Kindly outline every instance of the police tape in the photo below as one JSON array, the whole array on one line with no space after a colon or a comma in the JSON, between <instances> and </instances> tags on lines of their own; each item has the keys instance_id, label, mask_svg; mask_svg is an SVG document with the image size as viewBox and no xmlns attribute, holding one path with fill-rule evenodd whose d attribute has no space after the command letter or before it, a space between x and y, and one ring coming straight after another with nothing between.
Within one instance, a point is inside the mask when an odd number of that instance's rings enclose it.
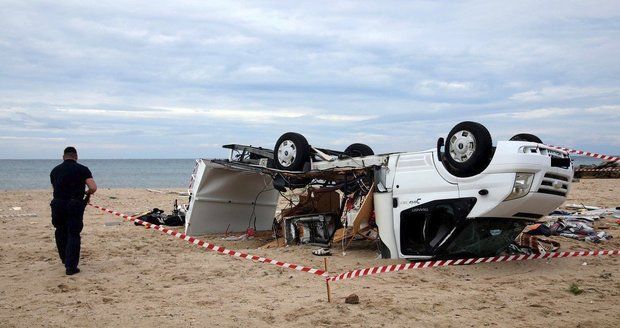
<instances>
[{"instance_id":1,"label":"police tape","mask_svg":"<svg viewBox=\"0 0 620 328\"><path fill-rule=\"evenodd\" d=\"M153 229L190 243L202 248L235 257L270 264L281 267L303 272L307 272L324 278L326 282L333 282L383 273L428 268L477 264L484 263L505 262L555 258L582 257L612 255L620 255L620 250L577 251L567 252L556 252L540 254L524 255L511 255L463 259L437 260L418 262L413 262L360 269L346 272L331 277L327 271L280 261L227 249L184 234L172 229L149 223L132 216L98 206L89 203L88 205L103 211L137 223L148 229Z\"/></svg>"},{"instance_id":2,"label":"police tape","mask_svg":"<svg viewBox=\"0 0 620 328\"><path fill-rule=\"evenodd\" d=\"M609 167L605 168L590 168L578 169L574 171L576 172L611 172L620 171L620 167Z\"/></svg>"},{"instance_id":3,"label":"police tape","mask_svg":"<svg viewBox=\"0 0 620 328\"><path fill-rule=\"evenodd\" d=\"M562 252L556 252L540 254L522 255L512 255L489 257L449 260L440 260L420 262L414 262L361 269L350 271L326 278L326 280L333 282L343 280L373 275L381 273L438 267L479 264L484 263L504 262L556 258L579 257L610 255L620 255L620 250L601 250L599 251L584 251Z\"/></svg>"},{"instance_id":4,"label":"police tape","mask_svg":"<svg viewBox=\"0 0 620 328\"><path fill-rule=\"evenodd\" d=\"M154 229L179 239L187 241L189 243L205 249L234 257L270 264L280 267L287 268L298 271L305 272L319 276L329 278L329 274L324 270L294 264L248 254L232 250L206 242L197 238L186 235L175 230L146 222L135 217L131 216L96 205L91 204L89 203L88 205L103 211L123 218L127 220L135 222L143 226L148 229Z\"/></svg>"},{"instance_id":5,"label":"police tape","mask_svg":"<svg viewBox=\"0 0 620 328\"><path fill-rule=\"evenodd\" d=\"M553 148L565 151L570 153L574 153L580 155L601 159L607 161L613 162L619 160L620 158L620 157L589 152L581 150L578 150L562 147L550 145L548 146Z\"/></svg>"}]
</instances>

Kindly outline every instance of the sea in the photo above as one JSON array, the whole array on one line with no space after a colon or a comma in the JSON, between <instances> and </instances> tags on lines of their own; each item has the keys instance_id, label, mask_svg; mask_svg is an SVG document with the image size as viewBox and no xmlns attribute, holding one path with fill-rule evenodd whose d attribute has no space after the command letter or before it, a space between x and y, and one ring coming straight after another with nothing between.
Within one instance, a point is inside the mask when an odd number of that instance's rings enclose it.
<instances>
[{"instance_id":1,"label":"sea","mask_svg":"<svg viewBox=\"0 0 620 328\"><path fill-rule=\"evenodd\" d=\"M187 188L195 163L195 159L80 159L78 162L89 167L99 188ZM54 167L62 162L62 160L43 160L0 160L0 190L31 189L46 189L51 188L49 174Z\"/></svg>"},{"instance_id":2,"label":"sea","mask_svg":"<svg viewBox=\"0 0 620 328\"><path fill-rule=\"evenodd\" d=\"M195 163L195 159L84 159L78 161L89 167L99 188L187 188ZM36 160L18 160L0 159L0 190L33 189L46 189L51 188L49 174L52 169L63 161L46 159ZM596 165L602 161L593 158L578 156L572 158L576 167L580 165Z\"/></svg>"}]
</instances>

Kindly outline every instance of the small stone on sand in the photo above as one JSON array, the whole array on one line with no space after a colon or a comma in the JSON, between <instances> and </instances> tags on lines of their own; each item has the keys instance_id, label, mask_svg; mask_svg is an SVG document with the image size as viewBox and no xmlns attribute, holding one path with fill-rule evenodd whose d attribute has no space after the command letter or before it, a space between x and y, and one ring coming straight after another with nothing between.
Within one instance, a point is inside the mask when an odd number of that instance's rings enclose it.
<instances>
[{"instance_id":1,"label":"small stone on sand","mask_svg":"<svg viewBox=\"0 0 620 328\"><path fill-rule=\"evenodd\" d=\"M345 303L350 304L359 304L359 297L355 294L351 294L345 298Z\"/></svg>"}]
</instances>

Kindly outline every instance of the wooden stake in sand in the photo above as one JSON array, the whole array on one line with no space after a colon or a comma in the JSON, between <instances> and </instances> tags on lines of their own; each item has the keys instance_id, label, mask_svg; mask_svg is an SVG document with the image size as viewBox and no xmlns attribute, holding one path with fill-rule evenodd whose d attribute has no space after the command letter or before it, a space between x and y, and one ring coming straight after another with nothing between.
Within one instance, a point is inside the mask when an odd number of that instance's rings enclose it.
<instances>
[{"instance_id":1,"label":"wooden stake in sand","mask_svg":"<svg viewBox=\"0 0 620 328\"><path fill-rule=\"evenodd\" d=\"M329 279L326 279L327 296L328 302L329 303L331 303L331 292L330 288ZM327 259L325 256L324 261L324 266L325 272L328 272Z\"/></svg>"}]
</instances>

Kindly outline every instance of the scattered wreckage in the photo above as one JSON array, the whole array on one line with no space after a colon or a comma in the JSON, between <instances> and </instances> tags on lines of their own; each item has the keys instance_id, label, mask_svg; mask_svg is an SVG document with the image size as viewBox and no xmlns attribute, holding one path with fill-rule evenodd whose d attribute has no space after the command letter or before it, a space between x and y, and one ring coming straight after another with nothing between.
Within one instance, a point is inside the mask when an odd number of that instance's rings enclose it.
<instances>
[{"instance_id":1,"label":"scattered wreckage","mask_svg":"<svg viewBox=\"0 0 620 328\"><path fill-rule=\"evenodd\" d=\"M507 141L500 141L494 146L489 132L483 125L473 122L463 122L456 125L445 138L439 138L435 148L418 152L403 152L375 155L371 148L363 144L352 144L342 152L311 146L303 135L290 132L283 134L272 149L235 144L223 145L231 151L229 159L202 159L197 162L185 224L186 234L191 235L214 233L272 230L289 244L304 243L326 245L340 241L349 243L356 236L376 240L383 258L425 259L460 256L491 256L505 250L523 230L525 226L550 213L563 203L571 187L573 168L568 153L545 145L535 135L519 134ZM287 207L276 214L280 194L288 202Z\"/></svg>"},{"instance_id":2,"label":"scattered wreckage","mask_svg":"<svg viewBox=\"0 0 620 328\"><path fill-rule=\"evenodd\" d=\"M558 209L549 214L545 219L537 223L526 226L522 233L517 236L515 243L509 246L508 252L526 254L539 254L557 251L560 247L560 243L556 240L552 240L544 237L557 236L589 242L600 243L614 237L603 230L597 230L594 225L595 221L603 218L620 219L620 208L602 208L580 204L564 205L562 209ZM599 229L606 229L604 224L599 224Z\"/></svg>"}]
</instances>

